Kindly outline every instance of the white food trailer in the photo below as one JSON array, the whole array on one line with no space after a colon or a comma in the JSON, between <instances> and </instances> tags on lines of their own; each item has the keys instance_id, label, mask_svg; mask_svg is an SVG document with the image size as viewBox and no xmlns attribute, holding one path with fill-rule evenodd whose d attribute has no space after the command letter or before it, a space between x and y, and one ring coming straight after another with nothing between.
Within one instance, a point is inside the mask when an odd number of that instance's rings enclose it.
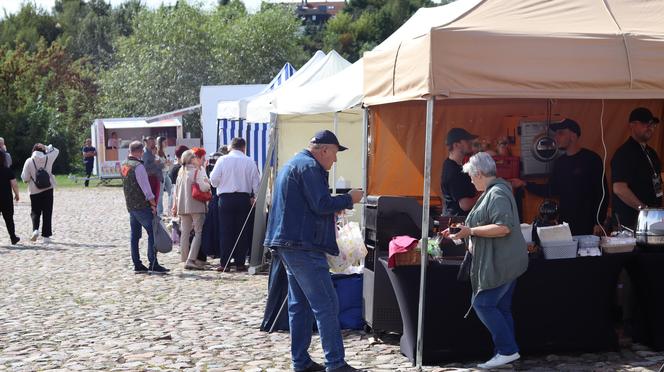
<instances>
[{"instance_id":1,"label":"white food trailer","mask_svg":"<svg viewBox=\"0 0 664 372\"><path fill-rule=\"evenodd\" d=\"M124 118L96 119L91 126L91 139L97 151L94 174L102 180L121 178L120 170L121 164L128 156L128 145L135 140L140 140L148 136L157 137L162 136L167 138L167 145L165 152L171 159L175 159L174 152L176 147L183 144L189 147L200 146L200 138L184 138L183 133L181 117L175 116L152 122L149 118ZM109 140L114 132L117 138L117 148L109 147Z\"/></svg>"}]
</instances>

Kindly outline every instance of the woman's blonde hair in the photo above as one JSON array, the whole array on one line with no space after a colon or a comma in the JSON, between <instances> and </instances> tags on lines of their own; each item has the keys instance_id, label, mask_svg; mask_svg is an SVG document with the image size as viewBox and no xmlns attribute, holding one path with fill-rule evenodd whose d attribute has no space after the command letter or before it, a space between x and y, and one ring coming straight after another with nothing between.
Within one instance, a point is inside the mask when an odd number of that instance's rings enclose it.
<instances>
[{"instance_id":1,"label":"woman's blonde hair","mask_svg":"<svg viewBox=\"0 0 664 372\"><path fill-rule=\"evenodd\" d=\"M182 153L180 161L182 165L178 173L178 177L179 177L187 172L187 168L186 166L191 163L191 161L195 158L195 154L192 150L188 150Z\"/></svg>"},{"instance_id":2,"label":"woman's blonde hair","mask_svg":"<svg viewBox=\"0 0 664 372\"><path fill-rule=\"evenodd\" d=\"M182 152L181 161L182 165L186 165L185 166L191 163L191 162L195 156L194 152L192 150L188 150L183 153Z\"/></svg>"}]
</instances>

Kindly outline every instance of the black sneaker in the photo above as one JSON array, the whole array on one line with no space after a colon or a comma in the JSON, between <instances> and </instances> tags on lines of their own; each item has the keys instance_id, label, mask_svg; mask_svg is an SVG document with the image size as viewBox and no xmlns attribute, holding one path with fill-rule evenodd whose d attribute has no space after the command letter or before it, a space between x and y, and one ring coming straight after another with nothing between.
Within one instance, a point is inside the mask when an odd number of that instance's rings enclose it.
<instances>
[{"instance_id":1,"label":"black sneaker","mask_svg":"<svg viewBox=\"0 0 664 372\"><path fill-rule=\"evenodd\" d=\"M141 273L147 273L149 271L147 267L142 264L139 265L141 266L135 266L134 268L134 272L138 274Z\"/></svg>"},{"instance_id":2,"label":"black sneaker","mask_svg":"<svg viewBox=\"0 0 664 372\"><path fill-rule=\"evenodd\" d=\"M316 372L325 371L326 369L326 367L325 366L320 364L313 361L312 360L312 364L308 367L304 369L300 370L296 370L296 372Z\"/></svg>"},{"instance_id":3,"label":"black sneaker","mask_svg":"<svg viewBox=\"0 0 664 372\"><path fill-rule=\"evenodd\" d=\"M20 241L20 237L16 236L13 238L11 238L11 244L14 245L16 244Z\"/></svg>"},{"instance_id":4,"label":"black sneaker","mask_svg":"<svg viewBox=\"0 0 664 372\"><path fill-rule=\"evenodd\" d=\"M163 274L171 271L168 269L158 264L157 264L153 266L151 264L151 267L150 272L153 273Z\"/></svg>"},{"instance_id":5,"label":"black sneaker","mask_svg":"<svg viewBox=\"0 0 664 372\"><path fill-rule=\"evenodd\" d=\"M331 370L329 371L331 372L366 372L366 370L358 369L346 364L347 365Z\"/></svg>"}]
</instances>

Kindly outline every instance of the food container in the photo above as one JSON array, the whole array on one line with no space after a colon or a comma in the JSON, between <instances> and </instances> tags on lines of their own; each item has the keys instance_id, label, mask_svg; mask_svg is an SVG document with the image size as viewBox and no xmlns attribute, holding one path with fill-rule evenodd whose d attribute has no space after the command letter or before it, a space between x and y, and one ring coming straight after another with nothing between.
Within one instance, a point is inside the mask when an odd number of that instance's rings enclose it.
<instances>
[{"instance_id":1,"label":"food container","mask_svg":"<svg viewBox=\"0 0 664 372\"><path fill-rule=\"evenodd\" d=\"M537 234L539 238L541 243L548 242L572 242L572 237L571 232L567 223L565 223L558 225L541 227L537 227Z\"/></svg>"},{"instance_id":2,"label":"food container","mask_svg":"<svg viewBox=\"0 0 664 372\"><path fill-rule=\"evenodd\" d=\"M600 238L598 236L592 235L576 235L578 236L573 236L573 239L576 239L579 243L579 249L584 248L595 248L599 247L600 242Z\"/></svg>"},{"instance_id":3,"label":"food container","mask_svg":"<svg viewBox=\"0 0 664 372\"><path fill-rule=\"evenodd\" d=\"M532 224L523 223L519 226L521 227L521 231L523 235L526 242L527 243L531 243L532 241Z\"/></svg>"},{"instance_id":4,"label":"food container","mask_svg":"<svg viewBox=\"0 0 664 372\"><path fill-rule=\"evenodd\" d=\"M572 240L570 241L551 241L541 242L541 248L544 255L545 259L549 260L552 259L562 259L573 258L577 257L578 241L576 240Z\"/></svg>"},{"instance_id":5,"label":"food container","mask_svg":"<svg viewBox=\"0 0 664 372\"><path fill-rule=\"evenodd\" d=\"M626 253L631 252L634 250L636 243L636 239L627 237L602 237L600 245L602 249L603 253L607 254L622 253Z\"/></svg>"},{"instance_id":6,"label":"food container","mask_svg":"<svg viewBox=\"0 0 664 372\"><path fill-rule=\"evenodd\" d=\"M400 253L394 255L395 259L395 266L416 266L420 265L421 261L421 249L412 249L406 252Z\"/></svg>"},{"instance_id":7,"label":"food container","mask_svg":"<svg viewBox=\"0 0 664 372\"><path fill-rule=\"evenodd\" d=\"M664 246L664 208L644 208L639 211L635 233L637 242L641 245L659 247Z\"/></svg>"}]
</instances>

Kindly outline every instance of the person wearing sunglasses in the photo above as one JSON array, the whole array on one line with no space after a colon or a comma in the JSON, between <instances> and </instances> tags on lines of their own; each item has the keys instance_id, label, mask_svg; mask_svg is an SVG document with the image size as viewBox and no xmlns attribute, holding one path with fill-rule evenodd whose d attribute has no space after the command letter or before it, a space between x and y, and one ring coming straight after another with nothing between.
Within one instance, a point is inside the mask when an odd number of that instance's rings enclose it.
<instances>
[{"instance_id":1,"label":"person wearing sunglasses","mask_svg":"<svg viewBox=\"0 0 664 372\"><path fill-rule=\"evenodd\" d=\"M663 206L662 172L660 159L656 151L646 143L651 139L660 120L647 108L640 107L633 110L629 115L630 136L625 143L618 148L611 161L613 196L612 202L614 219L626 227L635 228L639 209L649 207L659 207Z\"/></svg>"}]
</instances>

